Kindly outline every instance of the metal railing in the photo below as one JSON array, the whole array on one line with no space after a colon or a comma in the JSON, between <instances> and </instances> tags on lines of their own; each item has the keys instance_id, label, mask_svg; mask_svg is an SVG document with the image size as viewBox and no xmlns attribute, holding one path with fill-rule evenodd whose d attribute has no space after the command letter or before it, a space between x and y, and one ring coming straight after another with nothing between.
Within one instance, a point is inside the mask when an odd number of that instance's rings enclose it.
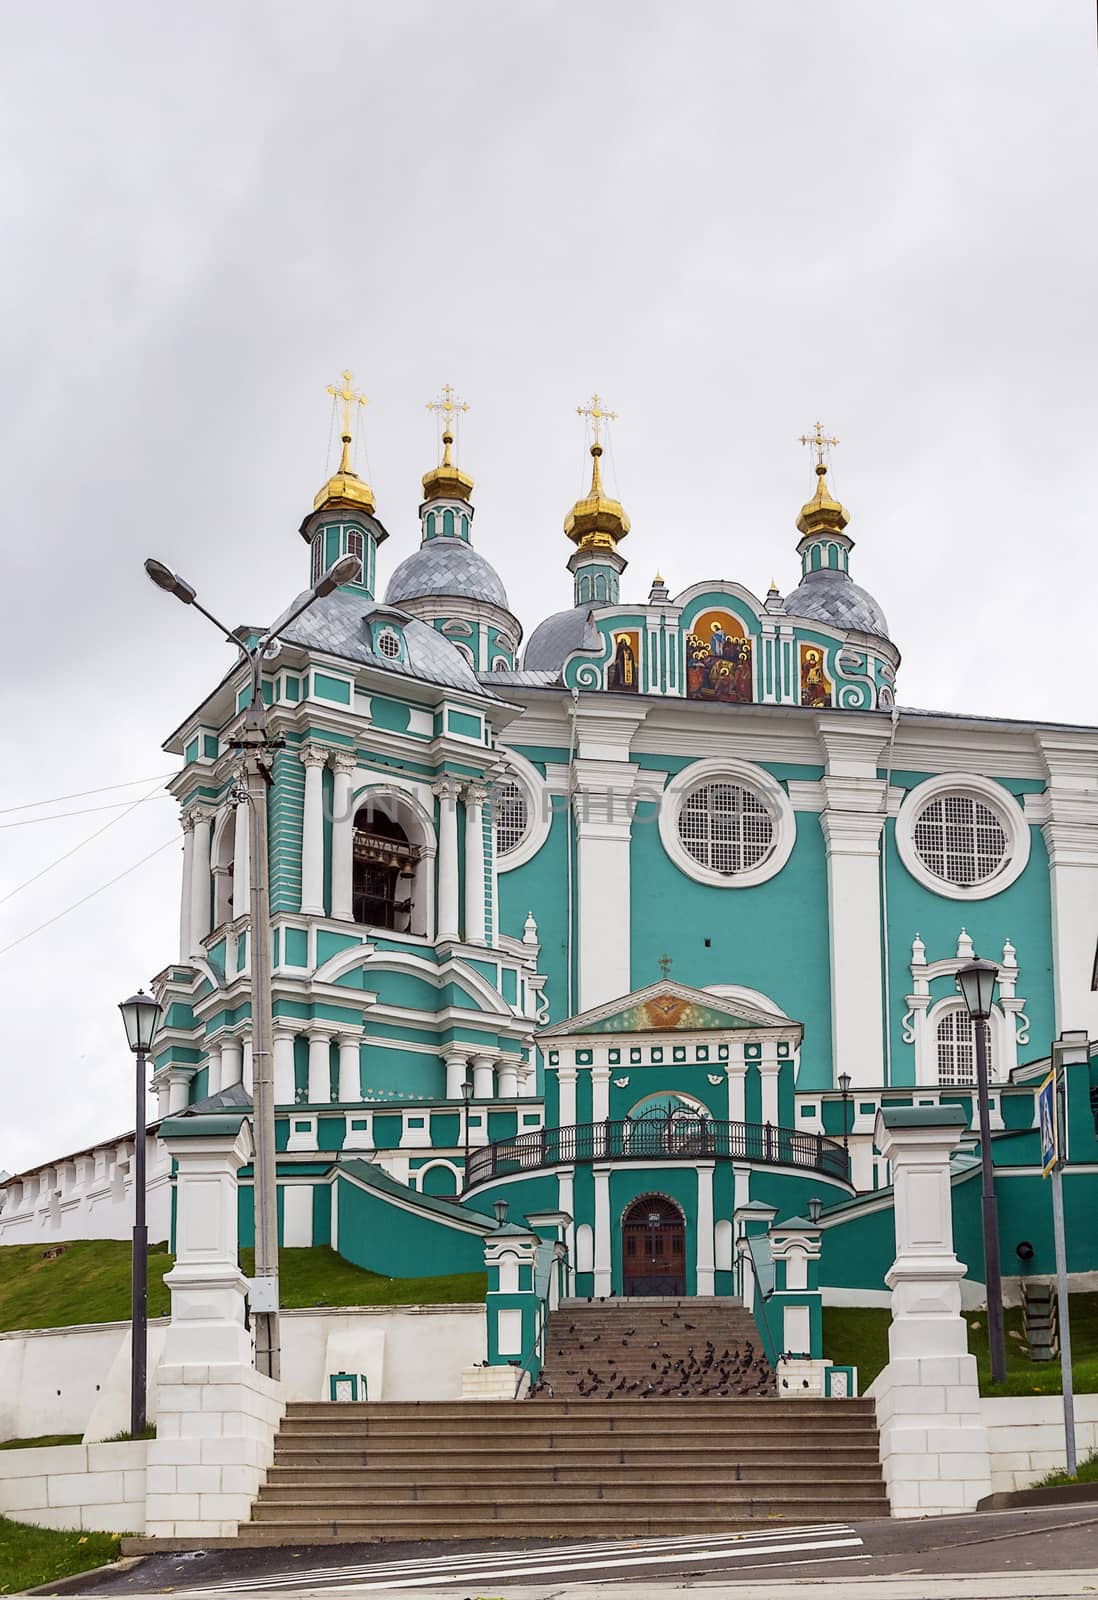
<instances>
[{"instance_id":1,"label":"metal railing","mask_svg":"<svg viewBox=\"0 0 1098 1600\"><path fill-rule=\"evenodd\" d=\"M598 1161L723 1159L747 1163L798 1167L821 1173L844 1182L849 1180L848 1158L840 1143L819 1134L803 1132L768 1123L722 1122L677 1116L615 1120L538 1130L496 1142L470 1152L466 1168L465 1189L502 1176L556 1166Z\"/></svg>"}]
</instances>

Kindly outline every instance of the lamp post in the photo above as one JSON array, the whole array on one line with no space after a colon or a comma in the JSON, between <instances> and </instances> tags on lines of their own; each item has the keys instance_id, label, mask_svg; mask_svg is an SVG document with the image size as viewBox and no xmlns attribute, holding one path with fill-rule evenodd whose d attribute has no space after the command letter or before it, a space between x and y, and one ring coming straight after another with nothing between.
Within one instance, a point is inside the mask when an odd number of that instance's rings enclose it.
<instances>
[{"instance_id":1,"label":"lamp post","mask_svg":"<svg viewBox=\"0 0 1098 1600\"><path fill-rule=\"evenodd\" d=\"M146 1142L146 1065L152 1039L161 1017L161 1008L154 998L140 991L119 1005L128 1043L135 1056L136 1070L135 1148L133 1181L134 1199L134 1219L131 1256L131 1412L130 1433L139 1438L146 1426L147 1312Z\"/></svg>"},{"instance_id":2,"label":"lamp post","mask_svg":"<svg viewBox=\"0 0 1098 1600\"><path fill-rule=\"evenodd\" d=\"M348 553L336 563L253 644L226 627L197 601L194 588L158 560L145 560L145 571L154 584L206 617L248 660L252 682L251 701L245 713L242 737L232 743L242 754L242 770L236 801L249 806L251 1005L253 1085L255 1276L249 1288L255 1331L257 1370L276 1381L280 1375L280 1346L278 1318L277 1172L276 1166L272 1034L271 950L267 824L267 789L270 782L270 752L282 743L269 737L267 713L262 694L262 663L271 645L310 606L356 576L361 571L361 559Z\"/></svg>"},{"instance_id":3,"label":"lamp post","mask_svg":"<svg viewBox=\"0 0 1098 1600\"><path fill-rule=\"evenodd\" d=\"M849 1137L847 1108L852 1080L850 1074L845 1072L839 1075L838 1082L842 1099L843 1150L849 1162Z\"/></svg>"},{"instance_id":4,"label":"lamp post","mask_svg":"<svg viewBox=\"0 0 1098 1600\"><path fill-rule=\"evenodd\" d=\"M992 1162L988 1086L987 1021L991 1013L998 968L993 962L976 959L957 972L957 982L973 1024L982 1170L982 1214L989 1343L992 1381L997 1384L1005 1382L1006 1372L997 1209Z\"/></svg>"},{"instance_id":5,"label":"lamp post","mask_svg":"<svg viewBox=\"0 0 1098 1600\"><path fill-rule=\"evenodd\" d=\"M469 1104L473 1087L467 1078L461 1083L461 1092L464 1104L463 1119L464 1162L463 1181L463 1187L468 1189L469 1177L468 1171L470 1150L469 1125Z\"/></svg>"}]
</instances>

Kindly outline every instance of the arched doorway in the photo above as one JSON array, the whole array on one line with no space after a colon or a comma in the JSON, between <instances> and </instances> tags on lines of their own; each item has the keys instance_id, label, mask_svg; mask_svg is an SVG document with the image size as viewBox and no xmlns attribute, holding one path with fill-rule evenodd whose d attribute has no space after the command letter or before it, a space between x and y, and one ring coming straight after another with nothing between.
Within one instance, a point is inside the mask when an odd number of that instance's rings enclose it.
<instances>
[{"instance_id":1,"label":"arched doorway","mask_svg":"<svg viewBox=\"0 0 1098 1600\"><path fill-rule=\"evenodd\" d=\"M364 808L354 817L352 914L356 923L396 931L409 931L413 905L412 888L419 852L411 845L406 831L399 821L377 809Z\"/></svg>"},{"instance_id":2,"label":"arched doorway","mask_svg":"<svg viewBox=\"0 0 1098 1600\"><path fill-rule=\"evenodd\" d=\"M622 1296L682 1296L686 1292L685 1269L685 1221L682 1213L675 1204L662 1195L642 1196L631 1205L625 1214L622 1225Z\"/></svg>"}]
</instances>

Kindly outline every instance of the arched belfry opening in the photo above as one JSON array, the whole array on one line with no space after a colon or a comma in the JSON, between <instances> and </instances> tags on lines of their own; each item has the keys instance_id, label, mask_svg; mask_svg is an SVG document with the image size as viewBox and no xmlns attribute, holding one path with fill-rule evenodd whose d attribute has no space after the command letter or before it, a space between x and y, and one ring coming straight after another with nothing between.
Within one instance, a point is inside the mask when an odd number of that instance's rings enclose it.
<instances>
[{"instance_id":1,"label":"arched belfry opening","mask_svg":"<svg viewBox=\"0 0 1098 1600\"><path fill-rule=\"evenodd\" d=\"M355 923L399 933L427 934L428 905L422 868L426 851L422 824L414 811L393 794L369 796L354 815L352 907Z\"/></svg>"},{"instance_id":2,"label":"arched belfry opening","mask_svg":"<svg viewBox=\"0 0 1098 1600\"><path fill-rule=\"evenodd\" d=\"M683 1296L686 1292L686 1231L684 1213L666 1196L653 1194L640 1197L626 1210L622 1223L622 1296Z\"/></svg>"}]
</instances>

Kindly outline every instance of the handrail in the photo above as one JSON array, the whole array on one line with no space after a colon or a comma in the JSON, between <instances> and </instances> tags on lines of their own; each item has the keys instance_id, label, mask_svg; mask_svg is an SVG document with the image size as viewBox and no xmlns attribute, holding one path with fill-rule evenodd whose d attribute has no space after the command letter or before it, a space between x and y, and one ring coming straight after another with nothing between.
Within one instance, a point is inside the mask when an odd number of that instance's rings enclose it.
<instances>
[{"instance_id":1,"label":"handrail","mask_svg":"<svg viewBox=\"0 0 1098 1600\"><path fill-rule=\"evenodd\" d=\"M562 1127L543 1128L471 1150L466 1166L465 1190L502 1176L554 1166L599 1161L728 1159L746 1163L803 1167L848 1183L849 1159L840 1142L822 1136L769 1123L725 1122L678 1115L672 1118L629 1118Z\"/></svg>"},{"instance_id":2,"label":"handrail","mask_svg":"<svg viewBox=\"0 0 1098 1600\"><path fill-rule=\"evenodd\" d=\"M524 1354L518 1367L513 1398L518 1398L521 1390L523 1375L529 1376L531 1386L538 1380L544 1358L544 1350L547 1328L553 1265L555 1257L555 1245L543 1241L535 1248L534 1291L542 1307L538 1331L528 1350ZM535 1360L538 1366L536 1372L534 1368Z\"/></svg>"},{"instance_id":3,"label":"handrail","mask_svg":"<svg viewBox=\"0 0 1098 1600\"><path fill-rule=\"evenodd\" d=\"M776 1364L780 1351L780 1346L774 1339L767 1314L766 1303L776 1288L776 1275L770 1241L766 1235L747 1235L744 1241L754 1280L754 1292L752 1298L752 1308L762 1336L765 1353L772 1367Z\"/></svg>"}]
</instances>

